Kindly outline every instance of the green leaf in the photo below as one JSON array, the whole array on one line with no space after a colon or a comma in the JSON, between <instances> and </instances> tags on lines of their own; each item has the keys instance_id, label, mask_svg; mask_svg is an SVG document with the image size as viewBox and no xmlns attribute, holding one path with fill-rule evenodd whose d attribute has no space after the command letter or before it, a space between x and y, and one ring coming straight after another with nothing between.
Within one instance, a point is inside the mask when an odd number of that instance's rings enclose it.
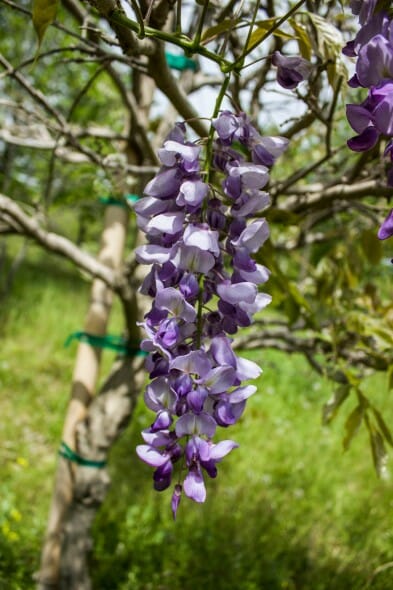
<instances>
[{"instance_id":1,"label":"green leaf","mask_svg":"<svg viewBox=\"0 0 393 590\"><path fill-rule=\"evenodd\" d=\"M343 450L347 451L354 437L357 433L359 429L363 419L364 415L364 407L361 402L351 413L348 417L346 421L345 426L346 433L343 440Z\"/></svg>"},{"instance_id":2,"label":"green leaf","mask_svg":"<svg viewBox=\"0 0 393 590\"><path fill-rule=\"evenodd\" d=\"M343 38L339 30L321 16L311 13L307 13L313 32L312 41L316 55L324 62L328 62L327 71L329 83L334 90L340 78L348 78L348 73L342 57L342 48L344 44Z\"/></svg>"},{"instance_id":3,"label":"green leaf","mask_svg":"<svg viewBox=\"0 0 393 590\"><path fill-rule=\"evenodd\" d=\"M338 388L334 393L331 399L323 406L322 415L322 423L325 425L329 424L336 416L340 407L350 394L351 386L350 384L345 384L338 387Z\"/></svg>"},{"instance_id":4,"label":"green leaf","mask_svg":"<svg viewBox=\"0 0 393 590\"><path fill-rule=\"evenodd\" d=\"M40 47L47 28L54 21L56 17L58 5L58 0L33 0L32 7L32 19L34 27L38 37L38 51Z\"/></svg>"},{"instance_id":5,"label":"green leaf","mask_svg":"<svg viewBox=\"0 0 393 590\"><path fill-rule=\"evenodd\" d=\"M230 19L228 18L214 26L210 27L203 32L201 39L202 44L206 44L213 40L221 34L231 30L235 28L238 23L239 23L240 19Z\"/></svg>"},{"instance_id":6,"label":"green leaf","mask_svg":"<svg viewBox=\"0 0 393 590\"><path fill-rule=\"evenodd\" d=\"M389 445L393 447L393 437L391 432L389 428L383 418L381 414L376 408L372 406L371 408L374 415L376 419L378 425L386 441Z\"/></svg>"},{"instance_id":7,"label":"green leaf","mask_svg":"<svg viewBox=\"0 0 393 590\"><path fill-rule=\"evenodd\" d=\"M293 29L295 33L298 44L302 57L310 61L312 56L312 48L310 38L308 33L303 24L297 23L295 19L289 19L289 22Z\"/></svg>"},{"instance_id":8,"label":"green leaf","mask_svg":"<svg viewBox=\"0 0 393 590\"><path fill-rule=\"evenodd\" d=\"M368 428L373 461L374 465L377 475L382 478L386 478L388 474L387 471L387 461L388 457L386 449L384 442L383 437L379 431L373 426L369 420L366 420L367 430Z\"/></svg>"},{"instance_id":9,"label":"green leaf","mask_svg":"<svg viewBox=\"0 0 393 590\"><path fill-rule=\"evenodd\" d=\"M249 52L254 49L263 41L269 36L268 34L270 30L279 21L280 17L276 17L256 22L256 28L252 33L246 48L246 51ZM275 36L290 40L294 39L294 36L284 32L279 29L275 29L271 34Z\"/></svg>"}]
</instances>

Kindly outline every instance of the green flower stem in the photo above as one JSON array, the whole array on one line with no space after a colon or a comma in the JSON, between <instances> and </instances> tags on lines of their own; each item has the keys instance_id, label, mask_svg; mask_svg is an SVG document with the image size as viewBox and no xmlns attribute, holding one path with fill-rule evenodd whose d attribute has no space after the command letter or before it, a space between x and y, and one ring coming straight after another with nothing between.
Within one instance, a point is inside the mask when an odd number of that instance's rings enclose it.
<instances>
[{"instance_id":1,"label":"green flower stem","mask_svg":"<svg viewBox=\"0 0 393 590\"><path fill-rule=\"evenodd\" d=\"M198 26L196 34L194 40L194 47L197 48L199 47L202 34L202 31L209 4L209 0L205 0L203 7L202 13L198 23Z\"/></svg>"}]
</instances>

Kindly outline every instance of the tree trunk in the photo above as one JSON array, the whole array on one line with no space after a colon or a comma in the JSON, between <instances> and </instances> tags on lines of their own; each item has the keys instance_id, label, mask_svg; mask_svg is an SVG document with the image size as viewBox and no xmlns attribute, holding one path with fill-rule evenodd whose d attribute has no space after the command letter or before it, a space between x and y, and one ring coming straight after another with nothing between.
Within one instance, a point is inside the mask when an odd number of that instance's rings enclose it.
<instances>
[{"instance_id":1,"label":"tree trunk","mask_svg":"<svg viewBox=\"0 0 393 590\"><path fill-rule=\"evenodd\" d=\"M60 457L58 463L53 496L49 516L46 535L42 551L40 571L38 577L38 590L53 590L59 588L61 551L64 521L72 500L75 474L75 465L71 465L68 460ZM63 429L63 440L71 450L76 450L76 425L84 419L95 392L99 369L101 350L81 341L78 348L71 391L71 397ZM109 206L106 210L99 260L112 268L119 268L122 260L128 223L128 212L119 206ZM95 336L105 336L113 298L113 293L101 280L95 279L92 285L90 304L84 326L84 331Z\"/></svg>"}]
</instances>

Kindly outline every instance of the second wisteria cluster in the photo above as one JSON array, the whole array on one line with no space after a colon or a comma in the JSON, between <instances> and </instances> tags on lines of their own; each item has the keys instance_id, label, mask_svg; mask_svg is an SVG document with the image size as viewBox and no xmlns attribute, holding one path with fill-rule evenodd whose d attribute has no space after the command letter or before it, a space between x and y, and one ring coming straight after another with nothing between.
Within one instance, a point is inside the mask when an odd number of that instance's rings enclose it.
<instances>
[{"instance_id":1,"label":"second wisteria cluster","mask_svg":"<svg viewBox=\"0 0 393 590\"><path fill-rule=\"evenodd\" d=\"M267 281L270 272L252 258L269 236L268 224L260 214L269 204L269 195L262 190L268 184L270 167L287 146L287 140L280 137L262 137L244 114L224 111L213 121L215 139L210 138L206 146L187 140L185 123L177 124L159 151L162 168L144 189L145 197L135 204L139 228L146 234L147 243L136 250L137 262L152 266L141 287L141 292L154 298L151 309L146 315L143 325L146 335L141 346L148 354L147 367L151 380L144 393L146 405L155 413L154 421L142 434L145 443L137 447L138 456L154 469L154 488L160 491L175 483L172 499L174 517L183 493L196 502L204 502L206 495L204 476L216 477L218 463L238 445L232 440L213 441L217 428L232 426L243 413L248 398L255 393L257 387L244 383L260 375L261 369L257 364L235 354L232 347L233 334L250 325L254 315L270 303L270 296L259 291L259 286Z\"/></svg>"},{"instance_id":2,"label":"second wisteria cluster","mask_svg":"<svg viewBox=\"0 0 393 590\"><path fill-rule=\"evenodd\" d=\"M365 151L373 148L381 137L388 139L384 154L392 161L388 173L388 184L393 187L393 15L392 8L388 2L379 2L375 0L351 0L350 5L354 14L358 16L361 27L354 40L348 43L343 51L346 55L357 58L356 63L356 71L349 83L351 87L363 87L368 89L368 94L365 100L360 104L353 104L347 105L347 116L350 124L358 135L348 141L349 148L356 151ZM393 209L381 227L378 235L381 240L393 236Z\"/></svg>"}]
</instances>

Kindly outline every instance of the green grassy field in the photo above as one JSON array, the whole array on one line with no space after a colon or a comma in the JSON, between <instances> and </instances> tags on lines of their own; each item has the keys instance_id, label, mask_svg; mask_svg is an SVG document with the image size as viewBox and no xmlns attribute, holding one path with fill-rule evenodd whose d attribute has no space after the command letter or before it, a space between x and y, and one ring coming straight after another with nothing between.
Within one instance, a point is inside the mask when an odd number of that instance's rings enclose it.
<instances>
[{"instance_id":1,"label":"green grassy field","mask_svg":"<svg viewBox=\"0 0 393 590\"><path fill-rule=\"evenodd\" d=\"M264 366L258 394L251 398L243 419L222 437L235 439L241 444L219 467L219 478L208 482L208 501L202 506L183 499L175 524L170 513L170 491L158 494L151 489L152 470L137 459L134 448L140 441L139 431L151 422L152 416L139 404L132 424L111 454L112 488L95 524L95 549L91 560L96 590L280 590L390 590L393 586L393 480L378 480L374 474L366 432L361 430L347 453L341 452L345 418L356 402L349 398L335 422L328 428L321 426L321 408L332 392L331 384L313 373L302 358L266 351L250 355ZM68 398L75 346L63 348L68 334L81 328L88 299L88 284L66 263L43 255L38 249L29 245L28 254L18 272L9 296L0 302L0 455L1 477L0 514L0 590L33 589L32 575L38 568L39 549L45 525L64 412ZM393 425L393 407L384 375L378 375L368 381L365 388L383 413L388 424ZM114 334L119 330L119 311L115 308L111 329ZM104 373L114 356L104 353Z\"/></svg>"}]
</instances>

